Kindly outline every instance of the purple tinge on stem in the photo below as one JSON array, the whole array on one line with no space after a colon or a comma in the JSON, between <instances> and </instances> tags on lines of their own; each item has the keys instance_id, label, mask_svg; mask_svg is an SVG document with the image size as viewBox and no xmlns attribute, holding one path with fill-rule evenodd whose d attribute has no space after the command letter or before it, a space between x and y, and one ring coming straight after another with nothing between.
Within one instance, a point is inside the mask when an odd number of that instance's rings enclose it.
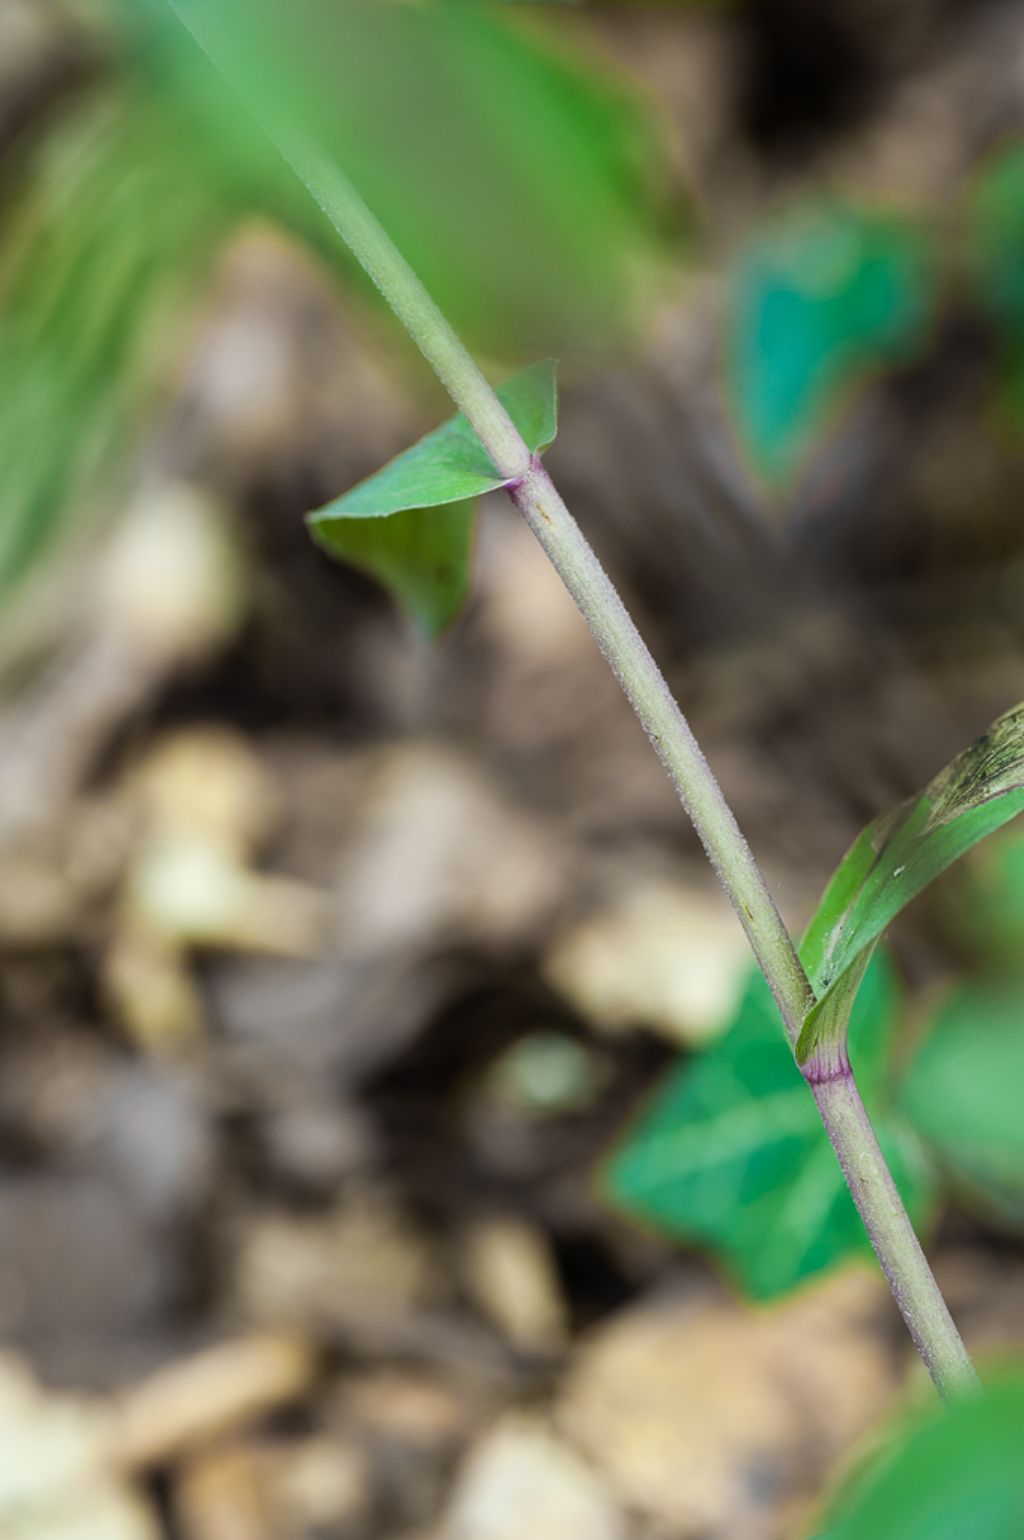
<instances>
[{"instance_id":1,"label":"purple tinge on stem","mask_svg":"<svg viewBox=\"0 0 1024 1540\"><path fill-rule=\"evenodd\" d=\"M802 1076L809 1086L813 1088L843 1080L853 1080L853 1075L845 1044L823 1046L800 1066Z\"/></svg>"}]
</instances>

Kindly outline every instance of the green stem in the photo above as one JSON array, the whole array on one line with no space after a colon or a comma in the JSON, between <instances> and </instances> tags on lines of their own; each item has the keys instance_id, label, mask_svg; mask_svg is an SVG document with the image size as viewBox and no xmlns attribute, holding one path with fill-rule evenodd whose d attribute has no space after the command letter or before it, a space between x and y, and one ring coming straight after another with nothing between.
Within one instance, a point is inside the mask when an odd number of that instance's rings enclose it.
<instances>
[{"instance_id":1,"label":"green stem","mask_svg":"<svg viewBox=\"0 0 1024 1540\"><path fill-rule=\"evenodd\" d=\"M283 123L275 128L274 142L382 294L460 409L471 423L500 473L512 479L525 474L530 467L530 453L503 405L435 302L350 184L315 142Z\"/></svg>"},{"instance_id":2,"label":"green stem","mask_svg":"<svg viewBox=\"0 0 1024 1540\"><path fill-rule=\"evenodd\" d=\"M344 175L316 143L276 114L268 124L266 103L246 102L378 288L477 433L501 474L509 478L509 494L552 562L588 624L667 771L741 922L778 1006L790 1042L794 1047L814 993L752 854L681 710L618 594L539 460L533 457L488 382L414 272ZM819 1110L875 1250L907 1325L942 1396L960 1395L975 1381L970 1361L919 1244L874 1135L851 1074L845 1071L826 1085L811 1085ZM182 0L168 1L230 81L230 62Z\"/></svg>"},{"instance_id":3,"label":"green stem","mask_svg":"<svg viewBox=\"0 0 1024 1540\"><path fill-rule=\"evenodd\" d=\"M749 939L752 949L779 1007L790 1041L795 1045L805 1015L813 1000L808 980L756 862L684 716L624 604L543 466L537 460L526 475L509 492L583 615L667 771Z\"/></svg>"},{"instance_id":4,"label":"green stem","mask_svg":"<svg viewBox=\"0 0 1024 1540\"><path fill-rule=\"evenodd\" d=\"M810 1086L829 1137L877 1257L920 1355L944 1399L954 1399L967 1395L977 1387L977 1378L965 1347L910 1222L848 1064L837 1074Z\"/></svg>"},{"instance_id":5,"label":"green stem","mask_svg":"<svg viewBox=\"0 0 1024 1540\"><path fill-rule=\"evenodd\" d=\"M776 1000L791 1044L795 1046L802 1021L813 999L812 989L754 858L685 719L621 599L540 462L510 493L582 612L668 772L748 936L753 951ZM836 1074L816 1082L812 1063L805 1073L827 1132L875 1252L912 1337L941 1395L948 1400L969 1391L977 1383L970 1359L905 1210L845 1057Z\"/></svg>"}]
</instances>

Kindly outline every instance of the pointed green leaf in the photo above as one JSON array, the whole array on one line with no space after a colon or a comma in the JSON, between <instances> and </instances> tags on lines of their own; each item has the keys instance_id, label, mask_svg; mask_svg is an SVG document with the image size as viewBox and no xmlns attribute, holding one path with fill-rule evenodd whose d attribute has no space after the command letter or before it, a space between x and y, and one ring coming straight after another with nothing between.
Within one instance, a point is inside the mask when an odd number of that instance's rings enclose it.
<instances>
[{"instance_id":1,"label":"pointed green leaf","mask_svg":"<svg viewBox=\"0 0 1024 1540\"><path fill-rule=\"evenodd\" d=\"M477 497L508 483L496 468L465 417L460 412L354 488L309 517L315 533L333 521L384 517L402 510L428 508ZM555 362L547 360L529 366L496 390L528 447L535 454L550 445L557 432L557 391Z\"/></svg>"},{"instance_id":2,"label":"pointed green leaf","mask_svg":"<svg viewBox=\"0 0 1024 1540\"><path fill-rule=\"evenodd\" d=\"M509 483L495 467L464 415L458 414L355 488L308 517L313 538L331 555L355 565L382 583L427 636L436 636L454 619L462 605L468 584L475 498ZM527 367L496 391L531 452L539 453L553 441L557 430L556 365L550 359Z\"/></svg>"},{"instance_id":3,"label":"pointed green leaf","mask_svg":"<svg viewBox=\"0 0 1024 1540\"><path fill-rule=\"evenodd\" d=\"M992 1382L980 1394L941 1409L936 1407L910 1425L905 1418L861 1472L848 1482L828 1517L836 1527L828 1529L827 1540L984 1540L1009 1540L1024 1533L1024 1463L1021 1459L1021 1430L1024 1425L1024 1379L1019 1374Z\"/></svg>"},{"instance_id":4,"label":"pointed green leaf","mask_svg":"<svg viewBox=\"0 0 1024 1540\"><path fill-rule=\"evenodd\" d=\"M387 519L344 517L313 528L314 537L326 552L369 575L387 589L422 635L432 639L440 635L459 613L468 587L476 510L473 501L448 504L423 511L416 509L399 511Z\"/></svg>"},{"instance_id":5,"label":"pointed green leaf","mask_svg":"<svg viewBox=\"0 0 1024 1540\"><path fill-rule=\"evenodd\" d=\"M754 1298L771 1299L851 1254L869 1252L867 1239L816 1110L779 1025L777 1011L760 976L754 975L732 1024L716 1043L672 1072L644 1119L613 1158L607 1175L609 1195L629 1211L685 1240L710 1245ZM891 1039L898 1013L898 990L890 964L880 955L871 966L854 1015L853 1052L859 1083L898 1184L913 1214L920 1216L929 1194L929 1180L912 1134L885 1114L884 1095Z\"/></svg>"},{"instance_id":6,"label":"pointed green leaf","mask_svg":"<svg viewBox=\"0 0 1024 1540\"><path fill-rule=\"evenodd\" d=\"M871 950L899 912L962 854L1024 810L1024 708L1021 704L998 719L985 734L941 771L921 794L875 821L858 837L832 879L802 944L801 956L818 1001L807 1016L796 1050L801 1065L817 1054L825 1065L841 1056L851 1004Z\"/></svg>"},{"instance_id":7,"label":"pointed green leaf","mask_svg":"<svg viewBox=\"0 0 1024 1540\"><path fill-rule=\"evenodd\" d=\"M901 1089L901 1103L910 1119L962 1196L986 1214L1019 1229L1024 1227L1024 1131L1020 1091L1024 1079L1024 987L1020 979L974 982L958 987L942 1002L924 1041L908 1067Z\"/></svg>"}]
</instances>

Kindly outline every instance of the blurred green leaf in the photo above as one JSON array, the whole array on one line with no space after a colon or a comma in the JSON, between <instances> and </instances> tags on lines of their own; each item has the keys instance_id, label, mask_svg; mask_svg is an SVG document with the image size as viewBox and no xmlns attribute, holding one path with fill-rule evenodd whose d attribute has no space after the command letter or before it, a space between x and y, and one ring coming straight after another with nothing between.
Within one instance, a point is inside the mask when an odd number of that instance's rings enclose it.
<instances>
[{"instance_id":1,"label":"blurred green leaf","mask_svg":"<svg viewBox=\"0 0 1024 1540\"><path fill-rule=\"evenodd\" d=\"M340 157L456 322L498 349L542 351L557 342L578 350L602 346L629 314L634 266L663 248L660 154L652 116L606 63L556 41L541 18L459 0L409 5L396 0L204 0L204 13L235 36L238 68L263 83L268 106L291 113ZM365 282L312 201L162 0L108 0L103 53L109 69L30 140L7 196L0 260L0 476L6 504L0 526L0 601L64 533L104 502L99 494L125 462L158 395L184 312L197 298L213 252L238 221L259 212L312 245L348 282Z\"/></svg>"},{"instance_id":2,"label":"blurred green leaf","mask_svg":"<svg viewBox=\"0 0 1024 1540\"><path fill-rule=\"evenodd\" d=\"M1020 1093L1024 1080L1024 982L971 982L956 989L939 1008L902 1084L901 1101L910 1121L934 1152L963 1195L974 1199L981 1209L1018 1227L1024 1224L1024 1121Z\"/></svg>"},{"instance_id":3,"label":"blurred green leaf","mask_svg":"<svg viewBox=\"0 0 1024 1540\"><path fill-rule=\"evenodd\" d=\"M1024 1532L1024 1462L1021 1458L1021 1430L1024 1425L1024 1381L1020 1377L993 1383L980 1396L931 1413L917 1425L897 1428L894 1442L852 1484L836 1505L835 1527L828 1530L828 1540L1017 1540Z\"/></svg>"},{"instance_id":4,"label":"blurred green leaf","mask_svg":"<svg viewBox=\"0 0 1024 1540\"><path fill-rule=\"evenodd\" d=\"M941 771L921 793L869 825L852 845L832 879L801 946L801 957L818 1000L806 1019L796 1050L802 1064L817 1055L825 1068L841 1059L850 1009L870 954L889 924L905 906L966 851L1024 810L1024 708L1022 704L998 718L985 734Z\"/></svg>"},{"instance_id":5,"label":"blurred green leaf","mask_svg":"<svg viewBox=\"0 0 1024 1540\"><path fill-rule=\"evenodd\" d=\"M1015 141L992 159L977 180L969 202L967 225L979 299L999 323L1010 327L1018 339L1024 338L1024 144Z\"/></svg>"},{"instance_id":6,"label":"blurred green leaf","mask_svg":"<svg viewBox=\"0 0 1024 1540\"><path fill-rule=\"evenodd\" d=\"M4 384L0 394L0 481L5 513L0 525L0 599L91 499L128 444L155 392L154 355L165 347L202 265L226 227L214 195L191 175L165 119L145 100L125 89L60 120L32 150L22 168L20 194L11 198L0 257L0 347Z\"/></svg>"},{"instance_id":7,"label":"blurred green leaf","mask_svg":"<svg viewBox=\"0 0 1024 1540\"><path fill-rule=\"evenodd\" d=\"M637 268L665 249L665 162L652 116L606 61L560 42L547 15L475 0L271 0L177 0L181 11L229 72L231 85L267 127L284 122L311 135L333 155L454 324L485 348L535 352L598 347L627 322L637 293ZM167 0L132 0L129 9L145 23L142 48L160 64L165 84L192 113L210 144L231 142L266 187L279 178L275 154L189 42L167 36Z\"/></svg>"},{"instance_id":8,"label":"blurred green leaf","mask_svg":"<svg viewBox=\"0 0 1024 1540\"><path fill-rule=\"evenodd\" d=\"M682 1239L711 1246L754 1298L769 1299L853 1254L870 1253L868 1241L811 1098L780 1027L777 1010L761 977L754 975L730 1028L708 1051L674 1069L652 1107L613 1158L607 1178L611 1196L629 1212L649 1220ZM898 1014L899 992L889 961L876 955L853 1013L852 1048L859 1084L897 1182L913 1216L920 1218L930 1194L930 1184L913 1136L887 1113L885 1093L891 1042Z\"/></svg>"},{"instance_id":9,"label":"blurred green leaf","mask_svg":"<svg viewBox=\"0 0 1024 1540\"><path fill-rule=\"evenodd\" d=\"M365 481L308 518L312 536L328 553L360 568L384 584L426 635L435 636L457 615L466 595L476 498L507 484L461 412ZM556 367L550 360L527 367L496 392L532 452L538 453L552 443L557 431Z\"/></svg>"},{"instance_id":10,"label":"blurred green leaf","mask_svg":"<svg viewBox=\"0 0 1024 1540\"><path fill-rule=\"evenodd\" d=\"M932 284L924 236L906 222L838 200L797 207L763 232L748 249L733 278L729 298L727 368L730 397L740 437L757 471L779 481L792 473L849 390L873 370L905 355L920 342L932 307Z\"/></svg>"}]
</instances>

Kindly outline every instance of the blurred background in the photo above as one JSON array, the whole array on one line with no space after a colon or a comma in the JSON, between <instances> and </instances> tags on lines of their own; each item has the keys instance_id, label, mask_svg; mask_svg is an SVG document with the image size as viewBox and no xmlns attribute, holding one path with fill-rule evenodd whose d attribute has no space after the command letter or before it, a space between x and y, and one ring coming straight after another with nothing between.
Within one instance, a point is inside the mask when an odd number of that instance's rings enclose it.
<instances>
[{"instance_id":1,"label":"blurred background","mask_svg":"<svg viewBox=\"0 0 1024 1540\"><path fill-rule=\"evenodd\" d=\"M743 1052L748 955L667 782L556 578L500 496L482 506L465 613L435 645L416 638L384 589L314 549L302 520L448 415L437 386L308 200L161 0L0 0L0 1534L26 1540L756 1540L812 1533L818 1501L890 1409L928 1391L811 1121L780 1133L754 1099L706 1095L697 1138L659 1153L660 1213L607 1175L659 1084L704 1088ZM667 671L795 932L859 827L916 789L1024 691L1024 9L1019 0L787 0L550 4L319 0L240 7L211 4L241 79L334 151L496 380L539 357L560 359L561 427L547 464ZM1024 835L1012 825L914 906L870 998L885 1044L872 1055L872 1087L955 1314L979 1354L1006 1354L1024 1341Z\"/></svg>"}]
</instances>

